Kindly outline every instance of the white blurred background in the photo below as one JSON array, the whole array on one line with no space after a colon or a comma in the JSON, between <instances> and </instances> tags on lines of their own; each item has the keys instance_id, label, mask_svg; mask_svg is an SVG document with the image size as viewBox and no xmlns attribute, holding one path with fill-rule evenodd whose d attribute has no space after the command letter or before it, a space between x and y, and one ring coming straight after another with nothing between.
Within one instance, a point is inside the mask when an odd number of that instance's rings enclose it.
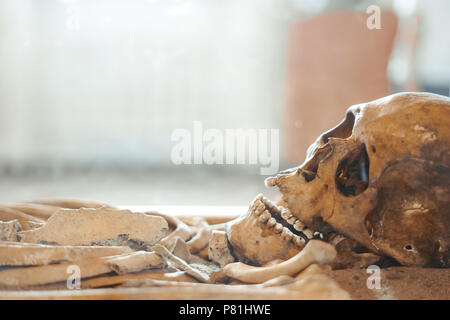
<instances>
[{"instance_id":1,"label":"white blurred background","mask_svg":"<svg viewBox=\"0 0 450 320\"><path fill-rule=\"evenodd\" d=\"M414 89L448 95L450 80L450 18L450 2L445 0L422 1L406 0L397 1L237 0L0 0L0 201L4 203L46 197L76 197L120 204L158 204L247 205L259 191L274 197L276 192L265 190L258 166L175 166L170 162L171 134L177 127L192 130L193 120L201 120L205 128L280 128L283 99L283 83L286 71L286 50L289 26L292 22L313 17L322 13L343 10L364 10L370 3L393 9L399 17L398 39L388 69L393 92ZM408 41L412 18L420 17L418 42ZM292 164L284 161L280 169Z\"/></svg>"}]
</instances>

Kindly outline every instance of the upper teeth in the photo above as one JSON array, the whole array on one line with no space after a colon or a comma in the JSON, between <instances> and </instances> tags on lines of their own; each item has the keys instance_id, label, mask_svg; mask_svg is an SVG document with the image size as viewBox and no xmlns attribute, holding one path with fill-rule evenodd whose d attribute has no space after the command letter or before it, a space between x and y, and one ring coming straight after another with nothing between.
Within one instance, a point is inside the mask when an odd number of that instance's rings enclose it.
<instances>
[{"instance_id":1,"label":"upper teeth","mask_svg":"<svg viewBox=\"0 0 450 320\"><path fill-rule=\"evenodd\" d=\"M305 227L303 223L298 220L296 220L294 224L294 229L298 231L300 231L304 230Z\"/></svg>"},{"instance_id":2,"label":"upper teeth","mask_svg":"<svg viewBox=\"0 0 450 320\"><path fill-rule=\"evenodd\" d=\"M286 220L291 216L291 212L288 210L283 210L281 213L282 218Z\"/></svg>"},{"instance_id":3,"label":"upper teeth","mask_svg":"<svg viewBox=\"0 0 450 320\"><path fill-rule=\"evenodd\" d=\"M291 216L293 217L288 218L287 222L292 225L297 221L295 220L297 220L295 216Z\"/></svg>"}]
</instances>

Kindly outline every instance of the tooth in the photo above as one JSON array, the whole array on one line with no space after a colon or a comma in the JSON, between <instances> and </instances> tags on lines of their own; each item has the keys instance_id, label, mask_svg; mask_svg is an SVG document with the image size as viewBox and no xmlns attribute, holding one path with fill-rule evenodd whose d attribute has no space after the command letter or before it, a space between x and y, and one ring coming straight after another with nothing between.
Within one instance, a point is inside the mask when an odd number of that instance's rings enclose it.
<instances>
[{"instance_id":1,"label":"tooth","mask_svg":"<svg viewBox=\"0 0 450 320\"><path fill-rule=\"evenodd\" d=\"M264 182L266 187L268 187L268 188L276 186L277 180L277 178L275 177L270 177L266 178Z\"/></svg>"},{"instance_id":2,"label":"tooth","mask_svg":"<svg viewBox=\"0 0 450 320\"><path fill-rule=\"evenodd\" d=\"M309 229L306 229L302 230L302 232L308 239L312 239L313 238L313 234Z\"/></svg>"},{"instance_id":3,"label":"tooth","mask_svg":"<svg viewBox=\"0 0 450 320\"><path fill-rule=\"evenodd\" d=\"M285 210L281 212L281 215L284 220L286 220L291 216L291 212L289 210Z\"/></svg>"},{"instance_id":4,"label":"tooth","mask_svg":"<svg viewBox=\"0 0 450 320\"><path fill-rule=\"evenodd\" d=\"M284 228L283 227L280 223L277 223L275 226L275 231L276 233L280 233L282 232Z\"/></svg>"},{"instance_id":5,"label":"tooth","mask_svg":"<svg viewBox=\"0 0 450 320\"><path fill-rule=\"evenodd\" d=\"M293 241L296 245L300 246L304 246L305 244L305 240L303 238L296 235L293 237Z\"/></svg>"},{"instance_id":6,"label":"tooth","mask_svg":"<svg viewBox=\"0 0 450 320\"><path fill-rule=\"evenodd\" d=\"M272 219L271 217L267 223L268 226L271 227L275 225L277 223L275 218L272 217Z\"/></svg>"},{"instance_id":7,"label":"tooth","mask_svg":"<svg viewBox=\"0 0 450 320\"><path fill-rule=\"evenodd\" d=\"M301 222L298 220L296 220L294 224L294 229L298 231L302 231L305 227L305 225Z\"/></svg>"},{"instance_id":8,"label":"tooth","mask_svg":"<svg viewBox=\"0 0 450 320\"><path fill-rule=\"evenodd\" d=\"M260 222L264 223L271 218L271 217L270 213L266 210L260 215L259 220Z\"/></svg>"},{"instance_id":9,"label":"tooth","mask_svg":"<svg viewBox=\"0 0 450 320\"><path fill-rule=\"evenodd\" d=\"M293 216L289 218L288 218L287 222L292 225L294 224L294 222L298 219L294 216Z\"/></svg>"}]
</instances>

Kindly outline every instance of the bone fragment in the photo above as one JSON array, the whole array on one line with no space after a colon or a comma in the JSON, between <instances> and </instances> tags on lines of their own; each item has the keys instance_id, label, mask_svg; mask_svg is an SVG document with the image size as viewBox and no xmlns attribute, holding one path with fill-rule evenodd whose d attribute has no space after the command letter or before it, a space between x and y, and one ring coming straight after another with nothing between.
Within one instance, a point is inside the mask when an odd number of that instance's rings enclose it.
<instances>
[{"instance_id":1,"label":"bone fragment","mask_svg":"<svg viewBox=\"0 0 450 320\"><path fill-rule=\"evenodd\" d=\"M39 228L45 225L45 222L39 222L31 221L27 221L26 224L26 229L24 230L31 230Z\"/></svg>"},{"instance_id":2,"label":"bone fragment","mask_svg":"<svg viewBox=\"0 0 450 320\"><path fill-rule=\"evenodd\" d=\"M151 248L163 257L168 260L177 268L184 271L189 275L202 282L208 283L210 282L210 278L208 274L190 266L190 265L181 259L175 256L167 250L164 246L160 245L156 245Z\"/></svg>"},{"instance_id":3,"label":"bone fragment","mask_svg":"<svg viewBox=\"0 0 450 320\"><path fill-rule=\"evenodd\" d=\"M66 199L60 198L62 199L43 199L31 201L31 203L44 205L58 207L71 209L90 208L98 208L105 207L114 208L111 206L100 202L94 201L89 201L77 199Z\"/></svg>"},{"instance_id":4,"label":"bone fragment","mask_svg":"<svg viewBox=\"0 0 450 320\"><path fill-rule=\"evenodd\" d=\"M0 206L0 220L3 221L18 220L24 230L27 230L28 225L28 221L29 222L43 223L45 221L43 220L27 214L21 211L9 208L4 206Z\"/></svg>"},{"instance_id":5,"label":"bone fragment","mask_svg":"<svg viewBox=\"0 0 450 320\"><path fill-rule=\"evenodd\" d=\"M150 211L145 214L150 214L155 216L159 216L165 219L171 228L174 228L175 230L161 240L159 243L164 246L170 250L172 250L178 237L179 238L184 241L186 241L190 239L194 233L194 229L190 227L176 217L163 214L154 211Z\"/></svg>"},{"instance_id":6,"label":"bone fragment","mask_svg":"<svg viewBox=\"0 0 450 320\"><path fill-rule=\"evenodd\" d=\"M223 267L226 265L235 261L234 257L231 254L230 250L228 246L228 241L225 231L220 231L214 230L212 233L210 243L209 241L208 255L209 259L215 262L221 266L219 267Z\"/></svg>"},{"instance_id":7,"label":"bone fragment","mask_svg":"<svg viewBox=\"0 0 450 320\"><path fill-rule=\"evenodd\" d=\"M56 212L48 221L44 226L38 229L26 231L19 233L22 242L28 242L37 243L41 242L50 243L56 243L60 245L88 245L97 240L108 239L112 239L120 235L127 235L129 239L139 240L148 244L152 245L159 241L165 234L168 229L167 222L161 217L148 215L141 213L134 213L128 210L120 210L108 208L90 209L83 208L81 209L62 209Z\"/></svg>"},{"instance_id":8,"label":"bone fragment","mask_svg":"<svg viewBox=\"0 0 450 320\"><path fill-rule=\"evenodd\" d=\"M206 227L202 227L198 232L191 240L187 242L188 247L191 253L196 253L200 251L208 245L211 238L212 232L213 231Z\"/></svg>"},{"instance_id":9,"label":"bone fragment","mask_svg":"<svg viewBox=\"0 0 450 320\"><path fill-rule=\"evenodd\" d=\"M84 246L62 246L32 245L27 245L17 242L6 243L2 242L0 245L0 266L20 266L43 265L63 261L69 261L71 262L98 257L109 256L133 252L129 247L106 247Z\"/></svg>"},{"instance_id":10,"label":"bone fragment","mask_svg":"<svg viewBox=\"0 0 450 320\"><path fill-rule=\"evenodd\" d=\"M187 245L186 242L181 239L182 238L177 237L175 241L174 248L173 246L172 252L174 255L187 262L190 262L191 258L191 254Z\"/></svg>"},{"instance_id":11,"label":"bone fragment","mask_svg":"<svg viewBox=\"0 0 450 320\"><path fill-rule=\"evenodd\" d=\"M106 262L109 267L118 274L121 275L128 273L134 273L153 268L163 268L165 263L163 259L158 253L152 252L140 251L109 258Z\"/></svg>"},{"instance_id":12,"label":"bone fragment","mask_svg":"<svg viewBox=\"0 0 450 320\"><path fill-rule=\"evenodd\" d=\"M6 222L0 221L0 241L18 241L19 239L18 233L22 230L21 226L18 220L13 220Z\"/></svg>"},{"instance_id":13,"label":"bone fragment","mask_svg":"<svg viewBox=\"0 0 450 320\"><path fill-rule=\"evenodd\" d=\"M320 264L327 264L332 262L336 256L336 249L331 245L319 240L311 240L308 243L303 250L302 250L295 256L286 261L273 266L265 267L256 267L247 265L239 262L226 265L222 270L226 276L248 283L261 283L282 275L287 275L291 276L296 274L310 265L314 263Z\"/></svg>"}]
</instances>

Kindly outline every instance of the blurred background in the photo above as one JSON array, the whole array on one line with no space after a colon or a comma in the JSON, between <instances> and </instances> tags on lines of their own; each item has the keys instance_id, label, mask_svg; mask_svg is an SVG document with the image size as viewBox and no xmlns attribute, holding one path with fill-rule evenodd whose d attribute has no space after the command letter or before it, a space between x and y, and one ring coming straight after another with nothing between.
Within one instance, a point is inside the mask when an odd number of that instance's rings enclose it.
<instances>
[{"instance_id":1,"label":"blurred background","mask_svg":"<svg viewBox=\"0 0 450 320\"><path fill-rule=\"evenodd\" d=\"M276 197L276 191L265 189L259 165L174 165L170 158L172 147L171 134L175 129L182 128L192 131L193 121L201 120L205 128L280 129L280 170L302 163L307 146L321 133L339 123L349 105L369 101L398 91L428 91L448 96L450 80L450 18L450 2L446 0L336 1L320 0L0 0L0 203L52 197L72 197L102 201L120 205L247 205L257 193L262 192L270 197ZM380 28L369 28L367 20L375 13L367 8L374 5L380 8Z\"/></svg>"}]
</instances>

